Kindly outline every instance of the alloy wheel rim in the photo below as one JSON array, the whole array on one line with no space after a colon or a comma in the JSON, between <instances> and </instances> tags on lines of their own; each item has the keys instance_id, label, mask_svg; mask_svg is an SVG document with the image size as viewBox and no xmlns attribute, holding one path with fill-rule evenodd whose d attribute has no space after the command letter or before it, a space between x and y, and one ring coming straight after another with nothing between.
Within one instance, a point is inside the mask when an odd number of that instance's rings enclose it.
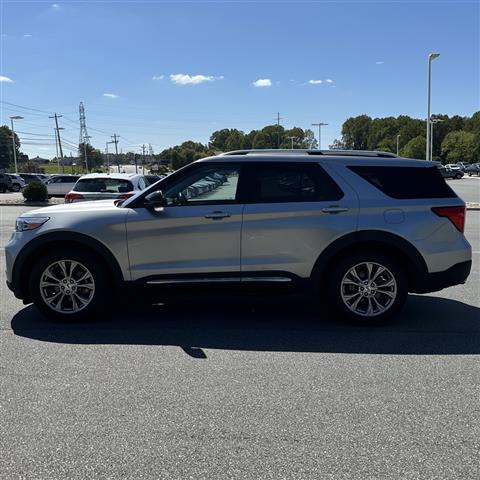
<instances>
[{"instance_id":1,"label":"alloy wheel rim","mask_svg":"<svg viewBox=\"0 0 480 480\"><path fill-rule=\"evenodd\" d=\"M358 315L366 317L373 317L384 313L392 306L397 296L397 283L394 276L390 270L385 266L375 262L362 262L349 269L343 278L340 287L342 300L349 310Z\"/></svg>"},{"instance_id":2,"label":"alloy wheel rim","mask_svg":"<svg viewBox=\"0 0 480 480\"><path fill-rule=\"evenodd\" d=\"M95 284L93 276L86 266L77 261L67 259L57 261L49 265L43 272L40 278L40 292L43 300L48 307L57 312L64 314L71 314L79 312L85 308L90 304L95 292Z\"/></svg>"}]
</instances>

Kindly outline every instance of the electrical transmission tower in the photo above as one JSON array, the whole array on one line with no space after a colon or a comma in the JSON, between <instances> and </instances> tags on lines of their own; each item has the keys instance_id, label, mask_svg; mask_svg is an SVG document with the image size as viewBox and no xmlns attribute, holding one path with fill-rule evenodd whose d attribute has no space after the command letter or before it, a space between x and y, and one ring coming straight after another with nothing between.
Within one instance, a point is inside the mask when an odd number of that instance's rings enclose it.
<instances>
[{"instance_id":1,"label":"electrical transmission tower","mask_svg":"<svg viewBox=\"0 0 480 480\"><path fill-rule=\"evenodd\" d=\"M80 102L79 107L80 128L79 143L79 144L84 143L90 144L89 139L90 138L87 132L85 110L83 103L84 102Z\"/></svg>"}]
</instances>

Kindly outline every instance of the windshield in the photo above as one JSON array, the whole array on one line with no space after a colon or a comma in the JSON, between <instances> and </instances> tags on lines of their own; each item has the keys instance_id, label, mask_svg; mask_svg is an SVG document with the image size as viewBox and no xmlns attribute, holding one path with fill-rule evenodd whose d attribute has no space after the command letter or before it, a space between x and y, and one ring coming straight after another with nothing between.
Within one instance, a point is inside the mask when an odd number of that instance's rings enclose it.
<instances>
[{"instance_id":1,"label":"windshield","mask_svg":"<svg viewBox=\"0 0 480 480\"><path fill-rule=\"evenodd\" d=\"M134 190L133 184L129 180L110 178L90 178L86 179L80 179L75 185L73 190L77 192L111 193L123 193L130 192Z\"/></svg>"}]
</instances>

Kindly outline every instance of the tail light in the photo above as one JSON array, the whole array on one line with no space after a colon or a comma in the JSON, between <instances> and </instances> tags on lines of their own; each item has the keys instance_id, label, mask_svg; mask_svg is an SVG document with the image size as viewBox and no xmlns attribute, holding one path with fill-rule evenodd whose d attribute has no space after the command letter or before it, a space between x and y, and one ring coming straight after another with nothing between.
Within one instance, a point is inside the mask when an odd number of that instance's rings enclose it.
<instances>
[{"instance_id":1,"label":"tail light","mask_svg":"<svg viewBox=\"0 0 480 480\"><path fill-rule=\"evenodd\" d=\"M465 206L452 206L450 207L433 207L432 210L435 214L439 216L448 218L457 229L458 230L463 233L465 225Z\"/></svg>"},{"instance_id":2,"label":"tail light","mask_svg":"<svg viewBox=\"0 0 480 480\"><path fill-rule=\"evenodd\" d=\"M65 203L71 203L76 200L80 199L84 199L84 196L80 194L76 193L68 193L65 197Z\"/></svg>"},{"instance_id":3,"label":"tail light","mask_svg":"<svg viewBox=\"0 0 480 480\"><path fill-rule=\"evenodd\" d=\"M119 195L117 198L117 199L122 200L132 197L134 194L132 191L131 193L127 193Z\"/></svg>"}]
</instances>

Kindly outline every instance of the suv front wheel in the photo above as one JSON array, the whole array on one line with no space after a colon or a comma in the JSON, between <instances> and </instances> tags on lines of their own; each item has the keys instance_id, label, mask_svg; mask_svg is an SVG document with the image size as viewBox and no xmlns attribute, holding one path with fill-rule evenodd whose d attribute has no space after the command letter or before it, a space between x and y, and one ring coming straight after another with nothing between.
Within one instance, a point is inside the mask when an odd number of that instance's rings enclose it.
<instances>
[{"instance_id":1,"label":"suv front wheel","mask_svg":"<svg viewBox=\"0 0 480 480\"><path fill-rule=\"evenodd\" d=\"M403 306L406 300L408 291L406 273L395 259L386 254L374 252L356 252L340 260L334 266L329 279L329 297L335 309L346 319L357 323L372 324L381 323L396 314Z\"/></svg>"},{"instance_id":2,"label":"suv front wheel","mask_svg":"<svg viewBox=\"0 0 480 480\"><path fill-rule=\"evenodd\" d=\"M96 310L106 301L105 297L107 293L106 284L107 277L104 269L99 261L87 252L75 251L68 249L62 249L44 256L34 265L30 279L30 290L33 302L45 315L51 318L68 321L72 321L86 318Z\"/></svg>"}]
</instances>

